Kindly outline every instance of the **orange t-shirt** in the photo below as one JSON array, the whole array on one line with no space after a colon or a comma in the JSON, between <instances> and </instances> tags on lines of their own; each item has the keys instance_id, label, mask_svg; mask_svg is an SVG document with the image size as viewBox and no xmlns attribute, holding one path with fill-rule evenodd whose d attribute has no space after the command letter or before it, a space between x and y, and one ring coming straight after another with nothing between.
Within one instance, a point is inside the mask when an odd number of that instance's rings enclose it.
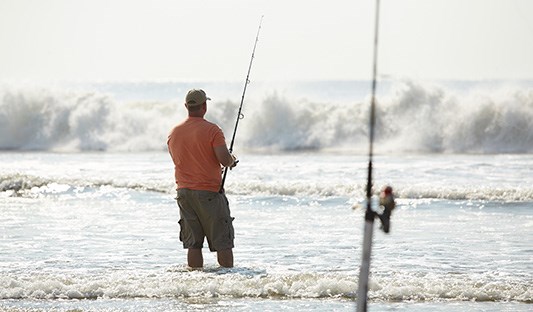
<instances>
[{"instance_id":1,"label":"orange t-shirt","mask_svg":"<svg viewBox=\"0 0 533 312\"><path fill-rule=\"evenodd\" d=\"M217 125L210 122L201 117L188 117L187 119L173 128L168 137L167 145L175 166L175 178L178 189L185 188L196 190L204 190L218 192L221 184L221 165L218 160L214 151L214 147L226 144L224 135L222 131Z\"/></svg>"}]
</instances>

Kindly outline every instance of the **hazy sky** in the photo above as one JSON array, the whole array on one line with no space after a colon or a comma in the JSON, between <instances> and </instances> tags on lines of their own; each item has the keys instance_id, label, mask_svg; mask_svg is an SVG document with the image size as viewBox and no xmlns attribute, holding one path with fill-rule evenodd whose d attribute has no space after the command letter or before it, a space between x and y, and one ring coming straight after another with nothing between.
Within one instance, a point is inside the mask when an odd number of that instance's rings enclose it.
<instances>
[{"instance_id":1,"label":"hazy sky","mask_svg":"<svg viewBox=\"0 0 533 312\"><path fill-rule=\"evenodd\" d=\"M261 14L264 19L252 71L252 78L261 81L295 79L367 79L371 78L373 29L375 2L371 0L211 0L205 1L163 0L0 0L0 80L190 80L241 80L245 77ZM383 76L408 77L422 79L516 79L533 78L533 0L382 0L378 72Z\"/></svg>"}]
</instances>

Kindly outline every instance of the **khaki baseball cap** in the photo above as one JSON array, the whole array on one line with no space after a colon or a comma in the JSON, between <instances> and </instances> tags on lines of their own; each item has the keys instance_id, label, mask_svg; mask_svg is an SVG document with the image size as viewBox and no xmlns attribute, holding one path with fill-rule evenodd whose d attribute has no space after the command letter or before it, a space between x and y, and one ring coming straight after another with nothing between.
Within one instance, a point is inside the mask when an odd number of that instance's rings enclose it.
<instances>
[{"instance_id":1,"label":"khaki baseball cap","mask_svg":"<svg viewBox=\"0 0 533 312\"><path fill-rule=\"evenodd\" d=\"M187 93L186 98L186 102L187 106L196 106L200 105L204 103L208 100L212 100L210 98L206 96L206 94L203 90L199 89L192 89Z\"/></svg>"}]
</instances>

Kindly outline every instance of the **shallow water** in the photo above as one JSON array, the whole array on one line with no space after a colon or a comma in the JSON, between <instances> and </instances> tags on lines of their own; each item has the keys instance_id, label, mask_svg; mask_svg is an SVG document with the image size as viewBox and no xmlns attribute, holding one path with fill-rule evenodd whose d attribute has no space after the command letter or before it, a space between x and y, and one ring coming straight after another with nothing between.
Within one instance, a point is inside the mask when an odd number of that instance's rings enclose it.
<instances>
[{"instance_id":1,"label":"shallow water","mask_svg":"<svg viewBox=\"0 0 533 312\"><path fill-rule=\"evenodd\" d=\"M185 268L186 257L178 238L179 213L174 197L170 157L162 152L141 153L0 153L0 311L174 311L197 310L220 311L302 311L354 310L361 251L366 157L352 154L330 153L243 154L238 167L228 175L227 190L236 229L235 269L219 269L214 255L204 250L206 266L205 271L190 271ZM375 157L376 189L388 182L396 188L398 206L393 215L391 234L387 235L375 228L369 297L369 311L529 311L533 300L533 186L533 157L529 155L402 155Z\"/></svg>"}]
</instances>

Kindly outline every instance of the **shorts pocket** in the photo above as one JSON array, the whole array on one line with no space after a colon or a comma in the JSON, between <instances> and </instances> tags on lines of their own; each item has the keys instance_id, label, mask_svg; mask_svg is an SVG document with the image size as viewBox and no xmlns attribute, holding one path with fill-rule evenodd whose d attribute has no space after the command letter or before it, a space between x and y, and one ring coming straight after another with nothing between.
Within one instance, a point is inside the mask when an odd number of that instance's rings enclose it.
<instances>
[{"instance_id":1,"label":"shorts pocket","mask_svg":"<svg viewBox=\"0 0 533 312\"><path fill-rule=\"evenodd\" d=\"M183 225L184 220L182 219L180 219L178 223L179 223L180 227L179 238L181 242L184 242L184 223Z\"/></svg>"},{"instance_id":2,"label":"shorts pocket","mask_svg":"<svg viewBox=\"0 0 533 312\"><path fill-rule=\"evenodd\" d=\"M199 197L201 200L209 202L213 202L212 201L217 199L219 195L219 193L210 191L198 191Z\"/></svg>"},{"instance_id":3,"label":"shorts pocket","mask_svg":"<svg viewBox=\"0 0 533 312\"><path fill-rule=\"evenodd\" d=\"M232 240L234 239L234 231L233 222L235 218L233 217L229 217L229 218L225 220L227 233L229 239Z\"/></svg>"}]
</instances>

